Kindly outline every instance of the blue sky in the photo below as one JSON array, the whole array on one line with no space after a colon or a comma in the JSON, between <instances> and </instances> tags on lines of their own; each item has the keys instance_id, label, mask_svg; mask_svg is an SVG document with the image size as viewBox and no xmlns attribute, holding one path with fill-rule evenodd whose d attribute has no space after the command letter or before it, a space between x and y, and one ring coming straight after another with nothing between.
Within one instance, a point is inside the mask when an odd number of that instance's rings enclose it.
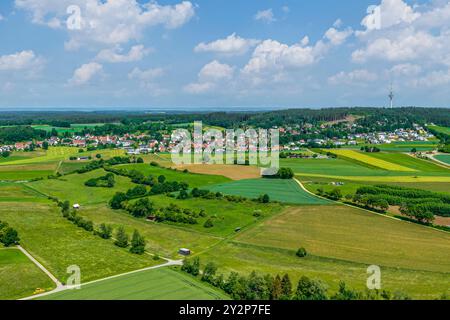
<instances>
[{"instance_id":1,"label":"blue sky","mask_svg":"<svg viewBox=\"0 0 450 320\"><path fill-rule=\"evenodd\" d=\"M386 106L389 86L392 81L396 96L395 105L407 105L448 107L450 99L450 1L358 0L334 1L330 0L305 1L291 0L199 0L195 1L73 0L1 0L0 8L0 108L18 109L27 107L58 108L205 108L312 107L357 106ZM67 13L68 6L77 6L81 15ZM368 13L367 8L372 5L377 5Z\"/></svg>"}]
</instances>

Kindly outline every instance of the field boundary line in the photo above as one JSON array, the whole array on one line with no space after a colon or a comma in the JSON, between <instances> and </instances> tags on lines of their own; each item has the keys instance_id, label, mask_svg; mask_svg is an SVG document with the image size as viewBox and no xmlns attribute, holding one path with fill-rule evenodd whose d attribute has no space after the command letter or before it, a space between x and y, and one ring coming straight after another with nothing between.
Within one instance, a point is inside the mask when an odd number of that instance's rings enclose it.
<instances>
[{"instance_id":1,"label":"field boundary line","mask_svg":"<svg viewBox=\"0 0 450 320\"><path fill-rule=\"evenodd\" d=\"M16 247L26 256L40 269L56 284L57 288L59 288L63 287L63 284L49 271L36 259L26 250L21 246L19 245Z\"/></svg>"},{"instance_id":2,"label":"field boundary line","mask_svg":"<svg viewBox=\"0 0 450 320\"><path fill-rule=\"evenodd\" d=\"M332 200L328 199L331 201L337 204L342 205L367 212L373 214L386 218L387 218L401 222L403 222L424 227L436 231L448 234L448 232L443 230L428 226L419 224L412 222L404 220L384 214L379 213L366 209L355 206L345 203L337 201ZM317 197L321 198L326 199L326 198L319 196L313 193L306 189L300 181L295 178L293 179L307 192Z\"/></svg>"}]
</instances>

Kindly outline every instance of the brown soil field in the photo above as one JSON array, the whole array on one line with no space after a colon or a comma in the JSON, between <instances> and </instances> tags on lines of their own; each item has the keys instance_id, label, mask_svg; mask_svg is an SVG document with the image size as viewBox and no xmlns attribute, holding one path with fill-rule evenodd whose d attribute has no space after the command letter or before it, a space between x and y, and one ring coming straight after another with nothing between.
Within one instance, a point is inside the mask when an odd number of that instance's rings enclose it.
<instances>
[{"instance_id":1,"label":"brown soil field","mask_svg":"<svg viewBox=\"0 0 450 320\"><path fill-rule=\"evenodd\" d=\"M193 173L215 175L219 175L227 177L233 180L255 179L261 177L259 168L250 166L224 165L218 165L197 164L174 166L173 167L179 170L183 170L186 169Z\"/></svg>"}]
</instances>

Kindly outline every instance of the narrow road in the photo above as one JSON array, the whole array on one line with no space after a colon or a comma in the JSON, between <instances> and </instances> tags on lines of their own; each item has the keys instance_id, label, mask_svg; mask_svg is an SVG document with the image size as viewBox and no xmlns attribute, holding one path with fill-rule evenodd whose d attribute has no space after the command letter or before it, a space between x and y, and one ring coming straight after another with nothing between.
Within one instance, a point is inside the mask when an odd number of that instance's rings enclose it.
<instances>
[{"instance_id":1,"label":"narrow road","mask_svg":"<svg viewBox=\"0 0 450 320\"><path fill-rule=\"evenodd\" d=\"M148 267L141 269L128 272L100 279L95 280L81 284L81 287L87 285L108 280L128 275L147 271L160 268L172 266L177 266L182 265L182 260L178 260L166 259L167 261L166 263L159 265ZM32 300L41 297L53 294L59 292L67 290L77 290L70 286L65 286L61 284L61 286L57 286L57 288L51 291L23 298L18 300Z\"/></svg>"},{"instance_id":2,"label":"narrow road","mask_svg":"<svg viewBox=\"0 0 450 320\"><path fill-rule=\"evenodd\" d=\"M16 247L23 253L40 269L56 284L57 288L57 289L63 287L62 283L49 271L41 264L29 253L21 246L19 245Z\"/></svg>"}]
</instances>

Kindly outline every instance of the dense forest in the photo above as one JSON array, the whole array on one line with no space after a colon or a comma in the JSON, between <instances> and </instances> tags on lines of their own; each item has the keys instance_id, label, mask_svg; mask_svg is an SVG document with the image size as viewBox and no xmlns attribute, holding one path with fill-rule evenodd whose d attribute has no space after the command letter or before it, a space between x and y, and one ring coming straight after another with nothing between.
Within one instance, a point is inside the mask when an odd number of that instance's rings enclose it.
<instances>
[{"instance_id":1,"label":"dense forest","mask_svg":"<svg viewBox=\"0 0 450 320\"><path fill-rule=\"evenodd\" d=\"M352 116L357 126L352 129L352 133L364 133L380 131L391 131L399 128L410 129L416 124L422 125L432 123L445 127L450 126L450 109L438 108L422 108L410 107L389 109L383 108L357 108L295 109L264 112L235 112L159 113L155 114L143 112L6 112L0 113L0 126L23 126L19 128L0 128L0 142L7 143L32 139L39 139L45 137L45 131L31 129L30 125L48 124L53 126L66 128L73 124L107 124L103 126L88 127L81 129L80 134L92 134L96 135L113 134L120 134L136 132L159 132L172 129L172 126L200 121L206 124L227 128L238 128L257 127L264 128L292 126L302 128L306 123L317 127L325 122L334 124L321 129L320 133L315 130L306 130L300 132L299 138L305 137L309 138L338 137L350 133L347 123L338 122ZM161 137L155 135L156 140Z\"/></svg>"}]
</instances>

